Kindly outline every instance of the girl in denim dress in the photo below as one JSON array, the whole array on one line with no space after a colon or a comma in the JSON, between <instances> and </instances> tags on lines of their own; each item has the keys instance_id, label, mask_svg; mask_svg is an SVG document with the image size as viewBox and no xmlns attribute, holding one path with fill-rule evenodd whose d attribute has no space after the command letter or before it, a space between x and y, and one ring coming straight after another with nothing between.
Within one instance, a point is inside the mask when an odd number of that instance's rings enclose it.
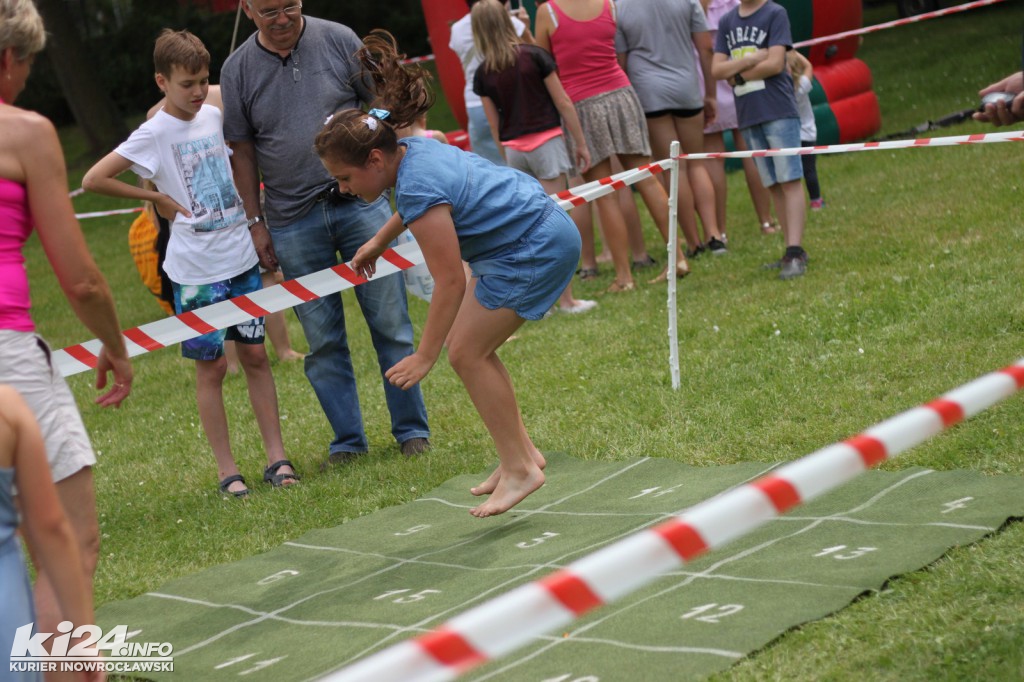
<instances>
[{"instance_id":1,"label":"girl in denim dress","mask_svg":"<svg viewBox=\"0 0 1024 682\"><path fill-rule=\"evenodd\" d=\"M375 81L379 107L367 112L351 109L332 115L315 142L316 152L341 189L370 202L393 187L397 212L357 253L350 264L359 275L372 277L376 260L407 226L416 238L436 284L420 342L415 351L384 373L392 384L407 390L426 376L447 344L449 362L464 384L498 451L499 467L471 493L490 497L470 512L480 518L505 512L543 485L545 460L525 430L509 374L495 352L525 321L542 319L572 278L580 256L581 238L569 215L550 199L536 180L519 171L495 165L475 155L427 138L396 138L395 129L406 127L433 103L426 76L420 68L401 65L393 36L380 30L367 37L358 55L366 75ZM473 275L467 283L461 261L469 263Z\"/></svg>"}]
</instances>

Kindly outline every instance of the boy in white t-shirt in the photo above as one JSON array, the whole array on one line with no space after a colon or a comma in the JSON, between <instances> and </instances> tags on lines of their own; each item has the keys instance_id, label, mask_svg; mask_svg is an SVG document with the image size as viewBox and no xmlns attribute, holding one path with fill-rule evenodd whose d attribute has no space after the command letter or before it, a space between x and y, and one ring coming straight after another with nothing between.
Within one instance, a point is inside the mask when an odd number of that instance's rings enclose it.
<instances>
[{"instance_id":1,"label":"boy in white t-shirt","mask_svg":"<svg viewBox=\"0 0 1024 682\"><path fill-rule=\"evenodd\" d=\"M219 108L204 104L209 90L209 53L200 40L190 32L165 29L156 40L154 56L156 82L166 99L163 108L139 127L126 141L92 167L82 180L85 189L108 195L153 202L159 214L171 221L171 234L164 267L173 284L175 309L178 314L261 289L257 255L250 237L242 201L234 185ZM199 416L219 468L219 491L241 498L250 492L232 457L222 390L227 365L223 352L224 339L236 341L239 361L245 371L251 403L269 460L263 478L275 487L292 485L300 480L284 453L275 386L264 345L264 317L182 342L182 356L196 360L196 391ZM147 190L116 179L129 169L154 183L158 191Z\"/></svg>"}]
</instances>

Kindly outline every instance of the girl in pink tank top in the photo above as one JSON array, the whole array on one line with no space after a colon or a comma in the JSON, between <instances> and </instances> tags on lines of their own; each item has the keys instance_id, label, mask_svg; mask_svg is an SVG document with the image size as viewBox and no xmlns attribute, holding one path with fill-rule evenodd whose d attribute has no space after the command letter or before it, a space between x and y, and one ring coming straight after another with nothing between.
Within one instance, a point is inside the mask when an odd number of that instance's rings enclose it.
<instances>
[{"instance_id":1,"label":"girl in pink tank top","mask_svg":"<svg viewBox=\"0 0 1024 682\"><path fill-rule=\"evenodd\" d=\"M557 29L551 36L551 51L559 66L559 74L566 91L574 102L631 85L628 78L619 65L616 55L614 41L616 29L612 0L605 0L601 13L594 19L587 21L577 21L565 14L555 1L551 0L547 5Z\"/></svg>"},{"instance_id":2,"label":"girl in pink tank top","mask_svg":"<svg viewBox=\"0 0 1024 682\"><path fill-rule=\"evenodd\" d=\"M22 248L31 233L32 227L27 204L27 193L24 185L5 178L0 178L0 329L30 332L35 330L30 316L29 286L25 269Z\"/></svg>"}]
</instances>

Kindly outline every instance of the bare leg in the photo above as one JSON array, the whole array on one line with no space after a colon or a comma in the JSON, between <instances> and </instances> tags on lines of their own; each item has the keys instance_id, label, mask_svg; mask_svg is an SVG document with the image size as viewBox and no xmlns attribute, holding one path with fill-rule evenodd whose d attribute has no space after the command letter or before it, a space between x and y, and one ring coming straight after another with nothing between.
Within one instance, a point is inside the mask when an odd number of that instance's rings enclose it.
<instances>
[{"instance_id":1,"label":"bare leg","mask_svg":"<svg viewBox=\"0 0 1024 682\"><path fill-rule=\"evenodd\" d=\"M782 223L786 246L801 246L805 226L806 212L806 205L801 180L796 180L788 182L777 184L772 187L777 212L785 216ZM784 206L784 210L778 210Z\"/></svg>"},{"instance_id":2,"label":"bare leg","mask_svg":"<svg viewBox=\"0 0 1024 682\"><path fill-rule=\"evenodd\" d=\"M727 229L727 181L725 171L725 159L712 159L704 162L714 188L716 207L716 220L720 230L723 234ZM724 137L719 133L708 134L704 135L704 149L708 152L725 152Z\"/></svg>"},{"instance_id":3,"label":"bare leg","mask_svg":"<svg viewBox=\"0 0 1024 682\"><path fill-rule=\"evenodd\" d=\"M603 233L607 244L612 252L616 276L615 283L621 287L629 287L633 285L633 281L630 269L630 258L628 250L626 225L616 196L613 194L604 196L596 200ZM610 175L610 163L607 159L592 167L583 175L589 181L601 179Z\"/></svg>"},{"instance_id":4,"label":"bare leg","mask_svg":"<svg viewBox=\"0 0 1024 682\"><path fill-rule=\"evenodd\" d=\"M228 431L227 420L223 400L223 382L227 366L224 355L216 360L196 360L196 393L199 416L205 434L210 445L217 463L219 480L239 473L232 455ZM229 485L228 492L243 491L246 487L239 480Z\"/></svg>"},{"instance_id":5,"label":"bare leg","mask_svg":"<svg viewBox=\"0 0 1024 682\"><path fill-rule=\"evenodd\" d=\"M633 262L646 262L649 258L644 238L642 224L636 205L632 190L624 187L616 192L620 208L625 221L629 246ZM613 156L611 160L611 174L622 173L626 169L617 157ZM636 166L628 166L632 168Z\"/></svg>"},{"instance_id":6,"label":"bare leg","mask_svg":"<svg viewBox=\"0 0 1024 682\"><path fill-rule=\"evenodd\" d=\"M699 235L695 213L694 196L687 178L689 162L680 160L677 219L689 250L693 251L703 243ZM649 133L653 152L657 158L668 158L671 142L677 138L672 115L668 115L647 120ZM663 173L661 179L665 192L669 190L670 173ZM667 238L667 232L662 235Z\"/></svg>"},{"instance_id":7,"label":"bare leg","mask_svg":"<svg viewBox=\"0 0 1024 682\"><path fill-rule=\"evenodd\" d=\"M595 256L596 250L593 220L593 206L589 202L571 209L570 214L580 231L582 243L581 264L582 268L596 270L598 262L610 262L610 253L608 261L602 261ZM577 175L569 179L569 188L576 187L584 183L583 178Z\"/></svg>"},{"instance_id":8,"label":"bare leg","mask_svg":"<svg viewBox=\"0 0 1024 682\"><path fill-rule=\"evenodd\" d=\"M450 334L449 361L464 384L498 451L501 473L495 488L488 500L470 511L473 515L481 518L505 512L543 484L545 476L533 458L533 445L525 435L511 382L495 352L505 339L519 328L524 320L508 309L487 310L478 303L474 295L467 295L463 301Z\"/></svg>"},{"instance_id":9,"label":"bare leg","mask_svg":"<svg viewBox=\"0 0 1024 682\"><path fill-rule=\"evenodd\" d=\"M753 159L743 159L743 165L746 181L754 208L763 231L771 234L775 231L764 230L764 225L772 225L772 207L771 194L768 189L764 187ZM748 151L749 149L739 130L733 130L734 145L738 151Z\"/></svg>"},{"instance_id":10,"label":"bare leg","mask_svg":"<svg viewBox=\"0 0 1024 682\"><path fill-rule=\"evenodd\" d=\"M245 344L237 343L237 347L240 363L246 375L249 398L263 441L269 465L286 458L282 437L276 388L264 344ZM285 465L276 470L278 474L295 474L294 469ZM292 479L285 479L284 485L291 485L298 482Z\"/></svg>"},{"instance_id":11,"label":"bare leg","mask_svg":"<svg viewBox=\"0 0 1024 682\"><path fill-rule=\"evenodd\" d=\"M706 161L698 160L686 162L686 176L694 198L694 202L704 228L704 233L707 238L716 238L721 240L724 229L717 219L715 188L706 165ZM703 153L703 113L689 118L672 117L675 132L683 153ZM682 174L680 180L682 185Z\"/></svg>"},{"instance_id":12,"label":"bare leg","mask_svg":"<svg viewBox=\"0 0 1024 682\"><path fill-rule=\"evenodd\" d=\"M57 493L78 542L84 576L84 587L92 594L93 580L98 558L100 543L96 511L92 469L87 467L56 483ZM37 631L56 633L58 624L65 619L62 615L51 584L46 574L40 571L35 584L34 593L37 615L36 621ZM46 682L61 682L81 679L81 673L61 672L54 671L45 673Z\"/></svg>"}]
</instances>

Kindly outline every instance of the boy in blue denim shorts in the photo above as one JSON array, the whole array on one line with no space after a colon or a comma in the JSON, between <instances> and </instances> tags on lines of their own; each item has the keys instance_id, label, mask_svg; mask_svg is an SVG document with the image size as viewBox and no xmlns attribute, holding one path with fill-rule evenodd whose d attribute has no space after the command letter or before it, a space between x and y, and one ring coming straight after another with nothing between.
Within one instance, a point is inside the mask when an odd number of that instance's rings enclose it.
<instances>
[{"instance_id":1,"label":"boy in blue denim shorts","mask_svg":"<svg viewBox=\"0 0 1024 682\"><path fill-rule=\"evenodd\" d=\"M742 0L740 5L725 15L719 23L711 74L718 80L729 80L734 90L739 125L745 141L751 149L800 148L800 121L791 78L786 67L786 52L792 48L790 23L785 9L771 0ZM802 183L802 165L798 155L755 158L763 185L771 191L785 239L786 250L782 259L768 266L780 269L780 279L795 278L805 274L808 258L802 244L806 213Z\"/></svg>"},{"instance_id":2,"label":"boy in blue denim shorts","mask_svg":"<svg viewBox=\"0 0 1024 682\"><path fill-rule=\"evenodd\" d=\"M200 40L189 32L165 29L157 39L154 54L156 81L166 98L161 110L85 174L82 186L99 193L154 202L157 212L172 222L164 268L173 284L175 310L179 314L261 289L258 261L243 206L235 186L223 134L221 111L205 102L209 89L209 53ZM231 450L222 391L227 366L223 344L225 339L237 341L238 357L246 376L250 400L268 458L263 480L276 487L291 485L299 480L284 452L275 386L264 345L264 317L226 329L214 331L182 343L182 356L196 361L196 391L199 416L219 469L219 491L240 498L250 493L235 463ZM141 188L116 179L129 169L155 183L157 191Z\"/></svg>"}]
</instances>

